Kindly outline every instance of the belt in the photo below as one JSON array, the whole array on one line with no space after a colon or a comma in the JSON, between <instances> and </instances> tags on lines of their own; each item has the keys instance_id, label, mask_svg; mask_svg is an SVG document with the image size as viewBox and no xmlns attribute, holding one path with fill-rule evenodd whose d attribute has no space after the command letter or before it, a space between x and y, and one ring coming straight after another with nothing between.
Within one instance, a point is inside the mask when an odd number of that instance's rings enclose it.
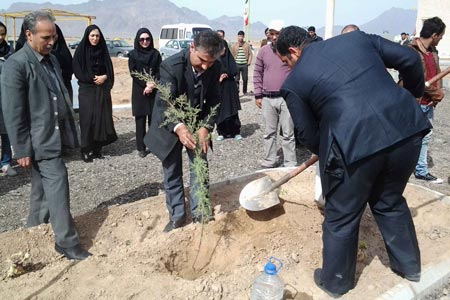
<instances>
[{"instance_id":1,"label":"belt","mask_svg":"<svg viewBox=\"0 0 450 300\"><path fill-rule=\"evenodd\" d=\"M271 98L277 98L281 97L281 93L278 91L264 91L263 94L264 97Z\"/></svg>"}]
</instances>

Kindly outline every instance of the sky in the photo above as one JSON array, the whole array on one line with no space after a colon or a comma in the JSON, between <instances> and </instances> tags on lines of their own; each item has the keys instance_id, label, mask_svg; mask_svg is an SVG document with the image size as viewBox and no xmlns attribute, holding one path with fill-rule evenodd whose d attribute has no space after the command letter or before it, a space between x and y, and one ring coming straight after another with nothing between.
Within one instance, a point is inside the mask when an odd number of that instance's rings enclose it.
<instances>
[{"instance_id":1,"label":"sky","mask_svg":"<svg viewBox=\"0 0 450 300\"><path fill-rule=\"evenodd\" d=\"M325 13L327 0L250 0L250 22L260 21L267 25L273 19L283 19L286 25L293 25L306 26L313 25L318 28L325 25ZM417 9L418 0L335 0L335 25L345 25L351 23L361 25L373 19L385 11L393 7L408 9ZM244 4L245 0L169 0L178 6L183 6L197 11L210 19L213 19L223 15L232 16L243 16ZM26 2L41 3L50 2L56 4L72 4L86 2L88 0L50 0L46 1L26 0L20 0L20 2ZM7 9L13 3L19 1L4 0L0 0L0 9Z\"/></svg>"}]
</instances>

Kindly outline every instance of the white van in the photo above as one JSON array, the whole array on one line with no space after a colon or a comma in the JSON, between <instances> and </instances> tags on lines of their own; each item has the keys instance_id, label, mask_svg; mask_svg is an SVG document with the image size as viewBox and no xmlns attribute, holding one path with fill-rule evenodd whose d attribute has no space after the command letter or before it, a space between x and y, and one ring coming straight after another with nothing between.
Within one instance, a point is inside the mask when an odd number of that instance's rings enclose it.
<instances>
[{"instance_id":1,"label":"white van","mask_svg":"<svg viewBox=\"0 0 450 300\"><path fill-rule=\"evenodd\" d=\"M204 24L190 24L181 23L177 24L166 25L162 26L161 31L159 37L159 48L165 46L168 41L174 39L192 39L194 35L199 33L204 30L209 30L213 29L208 25Z\"/></svg>"}]
</instances>

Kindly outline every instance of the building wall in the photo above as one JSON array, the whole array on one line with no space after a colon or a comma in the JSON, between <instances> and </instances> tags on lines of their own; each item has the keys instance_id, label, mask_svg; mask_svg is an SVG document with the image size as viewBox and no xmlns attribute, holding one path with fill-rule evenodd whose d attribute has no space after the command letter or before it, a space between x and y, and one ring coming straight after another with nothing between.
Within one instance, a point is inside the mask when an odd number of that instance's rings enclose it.
<instances>
[{"instance_id":1,"label":"building wall","mask_svg":"<svg viewBox=\"0 0 450 300\"><path fill-rule=\"evenodd\" d=\"M437 48L439 52L439 56L442 58L450 58L450 0L418 0L418 8L416 24L416 36L419 36L420 31L422 27L423 20L433 17L437 16L442 19L446 26L446 33L443 38L440 42Z\"/></svg>"}]
</instances>

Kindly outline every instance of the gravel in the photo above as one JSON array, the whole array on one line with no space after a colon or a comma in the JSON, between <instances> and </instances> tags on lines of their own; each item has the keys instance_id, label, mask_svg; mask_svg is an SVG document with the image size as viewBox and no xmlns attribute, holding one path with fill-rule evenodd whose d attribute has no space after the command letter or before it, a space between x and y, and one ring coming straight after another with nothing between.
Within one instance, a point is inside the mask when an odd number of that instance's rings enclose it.
<instances>
[{"instance_id":1,"label":"gravel","mask_svg":"<svg viewBox=\"0 0 450 300\"><path fill-rule=\"evenodd\" d=\"M162 166L158 158L151 154L144 158L140 158L137 154L135 143L135 124L129 110L114 111L115 126L119 138L116 142L105 147L103 151L105 159L96 160L92 163L83 163L78 150L70 150L64 157L68 167L72 214L76 216L100 207L129 203L153 196L162 192ZM263 154L262 137L262 118L260 110L254 104L253 97L241 97L242 111L240 112L242 140L226 139L220 142L215 141L216 133L213 134L213 151L208 152L208 157L210 169L210 182L216 182L250 173L260 168L260 160ZM0 176L0 232L9 231L22 226L26 221L29 205L30 185L30 171L16 166L19 175L15 177ZM305 160L310 154L304 147L297 150L299 162ZM189 185L187 155L183 154L185 184Z\"/></svg>"}]
</instances>

